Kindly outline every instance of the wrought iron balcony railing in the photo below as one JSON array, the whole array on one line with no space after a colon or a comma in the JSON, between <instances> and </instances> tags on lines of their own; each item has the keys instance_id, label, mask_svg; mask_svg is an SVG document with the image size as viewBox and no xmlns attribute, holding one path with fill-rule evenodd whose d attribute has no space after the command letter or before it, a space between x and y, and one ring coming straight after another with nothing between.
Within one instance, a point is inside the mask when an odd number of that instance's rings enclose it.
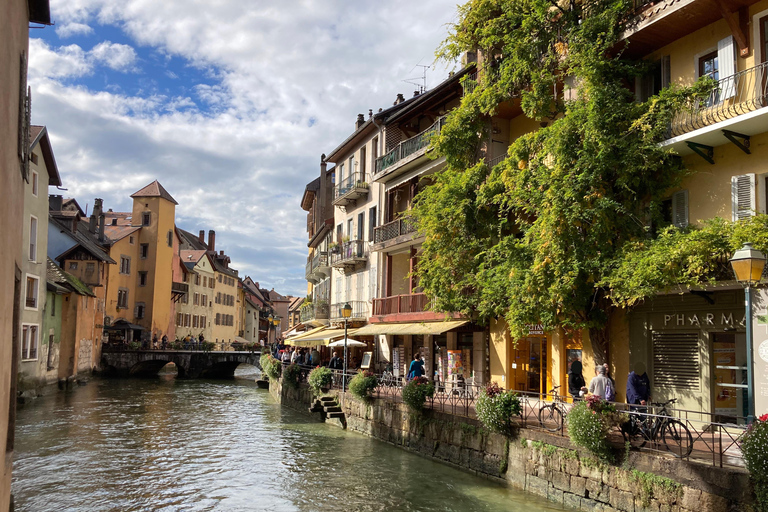
<instances>
[{"instance_id":1,"label":"wrought iron balcony railing","mask_svg":"<svg viewBox=\"0 0 768 512\"><path fill-rule=\"evenodd\" d=\"M421 313L429 310L429 301L425 293L417 293L413 294L400 295L382 298L377 298L373 299L373 315L385 315L405 313Z\"/></svg>"},{"instance_id":2,"label":"wrought iron balcony railing","mask_svg":"<svg viewBox=\"0 0 768 512\"><path fill-rule=\"evenodd\" d=\"M344 319L341 309L348 303L352 308L352 312L350 320L367 320L369 310L367 301L350 301L346 302L332 304L330 308L330 321L343 321Z\"/></svg>"},{"instance_id":3,"label":"wrought iron balcony railing","mask_svg":"<svg viewBox=\"0 0 768 512\"><path fill-rule=\"evenodd\" d=\"M463 94L466 95L471 94L476 88L478 84L478 76L477 71L472 73L465 76L461 79L461 83L463 88Z\"/></svg>"},{"instance_id":4,"label":"wrought iron balcony railing","mask_svg":"<svg viewBox=\"0 0 768 512\"><path fill-rule=\"evenodd\" d=\"M331 251L331 266L336 267L353 264L359 261L365 261L368 257L368 246L366 242L362 240L355 240L351 241L345 242L334 247Z\"/></svg>"},{"instance_id":5,"label":"wrought iron balcony railing","mask_svg":"<svg viewBox=\"0 0 768 512\"><path fill-rule=\"evenodd\" d=\"M375 175L378 175L399 162L429 145L433 136L439 133L445 123L446 117L444 116L436 121L428 128L419 134L400 143L393 149L381 157L377 158L375 166Z\"/></svg>"},{"instance_id":6,"label":"wrought iron balcony railing","mask_svg":"<svg viewBox=\"0 0 768 512\"><path fill-rule=\"evenodd\" d=\"M718 80L711 89L707 98L693 102L687 111L679 113L673 120L670 130L670 137L675 137L729 119L752 112L768 105L768 62Z\"/></svg>"},{"instance_id":7,"label":"wrought iron balcony railing","mask_svg":"<svg viewBox=\"0 0 768 512\"><path fill-rule=\"evenodd\" d=\"M365 176L363 173L355 172L344 178L334 187L334 202L345 198L356 199L368 194L369 185L365 180Z\"/></svg>"},{"instance_id":8,"label":"wrought iron balcony railing","mask_svg":"<svg viewBox=\"0 0 768 512\"><path fill-rule=\"evenodd\" d=\"M417 231L415 223L412 219L406 218L401 218L374 228L374 243L380 243L397 238L402 235L413 233Z\"/></svg>"},{"instance_id":9,"label":"wrought iron balcony railing","mask_svg":"<svg viewBox=\"0 0 768 512\"><path fill-rule=\"evenodd\" d=\"M323 300L316 303L309 303L305 304L300 307L300 319L302 323L310 322L316 320L328 320L329 316L329 306L327 301Z\"/></svg>"}]
</instances>

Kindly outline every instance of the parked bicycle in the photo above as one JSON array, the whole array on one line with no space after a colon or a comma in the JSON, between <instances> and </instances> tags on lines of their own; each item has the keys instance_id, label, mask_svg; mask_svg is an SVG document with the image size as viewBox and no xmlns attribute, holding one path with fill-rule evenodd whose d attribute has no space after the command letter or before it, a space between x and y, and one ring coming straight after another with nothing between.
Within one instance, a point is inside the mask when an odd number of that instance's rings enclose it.
<instances>
[{"instance_id":1,"label":"parked bicycle","mask_svg":"<svg viewBox=\"0 0 768 512\"><path fill-rule=\"evenodd\" d=\"M567 415L566 401L563 396L559 395L557 391L561 386L554 386L548 393L553 396L553 401L541 407L539 411L538 417L540 425L545 429L551 432L556 432L563 429L565 419Z\"/></svg>"},{"instance_id":2,"label":"parked bicycle","mask_svg":"<svg viewBox=\"0 0 768 512\"><path fill-rule=\"evenodd\" d=\"M688 457L693 449L693 438L687 426L682 422L672 417L667 410L667 406L676 403L677 399L673 398L663 403L652 402L651 406L661 408L654 414L646 414L635 411L630 413L628 422L622 425L622 431L625 441L629 442L632 447L639 448L650 442L662 445L676 457L681 458Z\"/></svg>"}]
</instances>

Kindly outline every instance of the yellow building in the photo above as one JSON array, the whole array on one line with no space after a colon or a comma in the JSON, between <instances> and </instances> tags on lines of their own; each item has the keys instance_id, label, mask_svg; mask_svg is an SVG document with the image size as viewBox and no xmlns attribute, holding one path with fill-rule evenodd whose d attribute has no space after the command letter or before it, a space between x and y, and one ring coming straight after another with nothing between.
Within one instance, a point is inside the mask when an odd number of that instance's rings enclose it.
<instances>
[{"instance_id":1,"label":"yellow building","mask_svg":"<svg viewBox=\"0 0 768 512\"><path fill-rule=\"evenodd\" d=\"M112 323L123 320L132 325L142 327L134 329L133 339L141 338L146 341L155 336L159 339L165 334L172 330L171 303L173 293L174 229L176 202L157 180L131 195L133 202L132 213L106 211L106 234L110 241L109 256L118 263L109 269L107 280L106 312L109 319L106 323Z\"/></svg>"},{"instance_id":2,"label":"yellow building","mask_svg":"<svg viewBox=\"0 0 768 512\"><path fill-rule=\"evenodd\" d=\"M179 300L176 305L176 335L180 340L189 335L199 338L201 334L205 340L212 341L212 327L213 297L215 279L212 260L205 250L180 250L181 262L191 271L187 277L187 283L189 287L188 293Z\"/></svg>"}]
</instances>

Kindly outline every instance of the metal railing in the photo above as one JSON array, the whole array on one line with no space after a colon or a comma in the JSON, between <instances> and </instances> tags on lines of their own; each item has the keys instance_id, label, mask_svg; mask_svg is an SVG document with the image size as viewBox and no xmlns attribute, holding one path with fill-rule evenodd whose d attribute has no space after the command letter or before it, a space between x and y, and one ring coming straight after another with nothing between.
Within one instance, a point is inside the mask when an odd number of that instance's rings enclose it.
<instances>
[{"instance_id":1,"label":"metal railing","mask_svg":"<svg viewBox=\"0 0 768 512\"><path fill-rule=\"evenodd\" d=\"M381 298L373 298L373 315L384 315L404 313L419 313L429 310L429 301L425 293L416 293L414 294L407 294Z\"/></svg>"},{"instance_id":2,"label":"metal railing","mask_svg":"<svg viewBox=\"0 0 768 512\"><path fill-rule=\"evenodd\" d=\"M306 263L305 274L305 279L309 280L312 276L312 272L313 268L312 262L311 260Z\"/></svg>"},{"instance_id":3,"label":"metal railing","mask_svg":"<svg viewBox=\"0 0 768 512\"><path fill-rule=\"evenodd\" d=\"M693 101L686 110L676 115L671 124L669 136L673 137L757 110L768 105L768 61L754 67L734 74L717 81L710 90L706 99Z\"/></svg>"},{"instance_id":4,"label":"metal railing","mask_svg":"<svg viewBox=\"0 0 768 512\"><path fill-rule=\"evenodd\" d=\"M402 235L416 232L417 229L415 221L409 218L402 217L393 221L374 228L374 243L379 243L396 238Z\"/></svg>"},{"instance_id":5,"label":"metal railing","mask_svg":"<svg viewBox=\"0 0 768 512\"><path fill-rule=\"evenodd\" d=\"M358 260L365 260L368 256L368 243L362 240L355 240L351 241L348 241L334 247L331 251L331 265L337 264L341 264Z\"/></svg>"},{"instance_id":6,"label":"metal railing","mask_svg":"<svg viewBox=\"0 0 768 512\"><path fill-rule=\"evenodd\" d=\"M327 301L322 300L315 303L309 303L305 304L300 307L300 322L306 322L314 320L327 320L329 317L329 306Z\"/></svg>"},{"instance_id":7,"label":"metal railing","mask_svg":"<svg viewBox=\"0 0 768 512\"><path fill-rule=\"evenodd\" d=\"M378 174L391 167L401 160L404 159L429 145L433 136L439 133L445 123L446 117L441 117L427 129L417 135L399 143L396 147L376 160L374 174Z\"/></svg>"},{"instance_id":8,"label":"metal railing","mask_svg":"<svg viewBox=\"0 0 768 512\"><path fill-rule=\"evenodd\" d=\"M330 321L338 321L343 320L343 316L341 310L348 303L352 308L352 313L350 318L358 320L361 319L367 319L369 310L367 301L347 301L347 302L331 304L330 309Z\"/></svg>"},{"instance_id":9,"label":"metal railing","mask_svg":"<svg viewBox=\"0 0 768 512\"><path fill-rule=\"evenodd\" d=\"M476 88L478 84L478 76L477 71L464 76L461 80L461 84L463 88L463 95L467 95L472 93Z\"/></svg>"},{"instance_id":10,"label":"metal railing","mask_svg":"<svg viewBox=\"0 0 768 512\"><path fill-rule=\"evenodd\" d=\"M328 256L326 252L317 252L312 260L312 272L319 268L328 266Z\"/></svg>"},{"instance_id":11,"label":"metal railing","mask_svg":"<svg viewBox=\"0 0 768 512\"><path fill-rule=\"evenodd\" d=\"M338 199L355 190L361 190L365 188L366 192L370 185L365 181L365 175L362 173L354 172L340 181L334 189L334 200Z\"/></svg>"},{"instance_id":12,"label":"metal railing","mask_svg":"<svg viewBox=\"0 0 768 512\"><path fill-rule=\"evenodd\" d=\"M503 154L488 160L488 167L491 168L495 167L497 165L503 161L507 158L507 154Z\"/></svg>"}]
</instances>

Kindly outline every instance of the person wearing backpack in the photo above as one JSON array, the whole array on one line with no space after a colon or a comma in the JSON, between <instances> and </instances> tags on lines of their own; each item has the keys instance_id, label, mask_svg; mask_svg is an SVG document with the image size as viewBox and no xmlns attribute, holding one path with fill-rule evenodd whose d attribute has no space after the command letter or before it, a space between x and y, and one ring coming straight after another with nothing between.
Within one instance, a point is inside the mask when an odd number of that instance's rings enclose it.
<instances>
[{"instance_id":1,"label":"person wearing backpack","mask_svg":"<svg viewBox=\"0 0 768 512\"><path fill-rule=\"evenodd\" d=\"M586 383L582 371L582 363L577 360L571 363L571 366L568 372L568 384L569 392L574 399L579 399L581 395L580 394L581 388L585 386Z\"/></svg>"},{"instance_id":2,"label":"person wearing backpack","mask_svg":"<svg viewBox=\"0 0 768 512\"><path fill-rule=\"evenodd\" d=\"M613 398L615 398L615 389L612 384L610 379L606 375L606 371L605 367L601 365L596 368L597 374L591 381L589 385L589 393L593 394L605 399L607 395L606 390L610 390L613 394Z\"/></svg>"}]
</instances>

